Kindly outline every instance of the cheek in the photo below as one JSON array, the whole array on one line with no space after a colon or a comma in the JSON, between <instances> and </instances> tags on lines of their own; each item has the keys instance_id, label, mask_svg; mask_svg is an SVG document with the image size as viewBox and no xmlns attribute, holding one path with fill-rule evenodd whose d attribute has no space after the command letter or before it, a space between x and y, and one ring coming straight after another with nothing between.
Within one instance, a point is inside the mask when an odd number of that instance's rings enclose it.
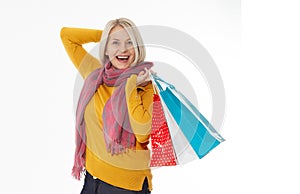
<instances>
[{"instance_id":1,"label":"cheek","mask_svg":"<svg viewBox=\"0 0 300 194\"><path fill-rule=\"evenodd\" d=\"M110 49L112 48L108 49L107 48L106 55L108 55L109 58L111 58L115 56L116 52L116 50L114 49Z\"/></svg>"},{"instance_id":2,"label":"cheek","mask_svg":"<svg viewBox=\"0 0 300 194\"><path fill-rule=\"evenodd\" d=\"M133 56L135 56L135 50L134 49L130 49L130 54Z\"/></svg>"}]
</instances>

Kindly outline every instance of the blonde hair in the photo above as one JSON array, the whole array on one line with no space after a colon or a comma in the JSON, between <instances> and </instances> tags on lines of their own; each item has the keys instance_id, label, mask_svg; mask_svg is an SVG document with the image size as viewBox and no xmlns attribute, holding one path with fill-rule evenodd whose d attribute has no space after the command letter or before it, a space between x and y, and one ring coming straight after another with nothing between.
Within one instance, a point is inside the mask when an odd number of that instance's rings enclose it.
<instances>
[{"instance_id":1,"label":"blonde hair","mask_svg":"<svg viewBox=\"0 0 300 194\"><path fill-rule=\"evenodd\" d=\"M100 61L102 65L103 65L109 61L109 57L105 54L108 40L109 40L109 35L112 29L117 26L120 26L124 28L128 34L130 38L133 43L135 52L135 58L132 64L130 65L132 66L136 65L136 64L144 61L146 53L143 41L141 35L136 26L132 21L126 18L121 18L113 20L112 20L107 23L102 33L100 44L99 52L100 56Z\"/></svg>"}]
</instances>

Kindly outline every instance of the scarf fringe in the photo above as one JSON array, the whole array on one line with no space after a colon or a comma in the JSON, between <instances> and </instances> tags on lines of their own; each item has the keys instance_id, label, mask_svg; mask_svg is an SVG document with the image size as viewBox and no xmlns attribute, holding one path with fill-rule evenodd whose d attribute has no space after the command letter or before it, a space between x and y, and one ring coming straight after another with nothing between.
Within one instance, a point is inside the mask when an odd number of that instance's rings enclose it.
<instances>
[{"instance_id":1,"label":"scarf fringe","mask_svg":"<svg viewBox=\"0 0 300 194\"><path fill-rule=\"evenodd\" d=\"M84 167L83 166L77 167L75 165L72 169L72 175L75 179L80 180L81 179L81 175L82 175L84 171Z\"/></svg>"}]
</instances>

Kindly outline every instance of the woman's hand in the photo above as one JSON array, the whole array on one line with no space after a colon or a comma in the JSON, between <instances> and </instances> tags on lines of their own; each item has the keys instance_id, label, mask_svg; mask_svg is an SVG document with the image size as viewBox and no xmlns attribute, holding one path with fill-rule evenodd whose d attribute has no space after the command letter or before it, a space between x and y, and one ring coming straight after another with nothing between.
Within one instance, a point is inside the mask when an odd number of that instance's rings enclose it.
<instances>
[{"instance_id":1,"label":"woman's hand","mask_svg":"<svg viewBox=\"0 0 300 194\"><path fill-rule=\"evenodd\" d=\"M150 70L151 72L153 71L146 68L138 74L137 79L137 86L144 86L148 84L151 80L150 79Z\"/></svg>"}]
</instances>

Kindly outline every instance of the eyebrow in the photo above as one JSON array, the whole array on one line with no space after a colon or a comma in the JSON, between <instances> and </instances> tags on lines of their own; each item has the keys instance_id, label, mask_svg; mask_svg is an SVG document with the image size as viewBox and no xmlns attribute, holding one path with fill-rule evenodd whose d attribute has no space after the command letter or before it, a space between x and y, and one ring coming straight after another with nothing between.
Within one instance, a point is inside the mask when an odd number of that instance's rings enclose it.
<instances>
[{"instance_id":1,"label":"eyebrow","mask_svg":"<svg viewBox=\"0 0 300 194\"><path fill-rule=\"evenodd\" d=\"M120 39L114 38L110 39L111 40L115 40L120 41ZM126 39L126 41L131 40L131 38L127 38L129 39Z\"/></svg>"}]
</instances>

